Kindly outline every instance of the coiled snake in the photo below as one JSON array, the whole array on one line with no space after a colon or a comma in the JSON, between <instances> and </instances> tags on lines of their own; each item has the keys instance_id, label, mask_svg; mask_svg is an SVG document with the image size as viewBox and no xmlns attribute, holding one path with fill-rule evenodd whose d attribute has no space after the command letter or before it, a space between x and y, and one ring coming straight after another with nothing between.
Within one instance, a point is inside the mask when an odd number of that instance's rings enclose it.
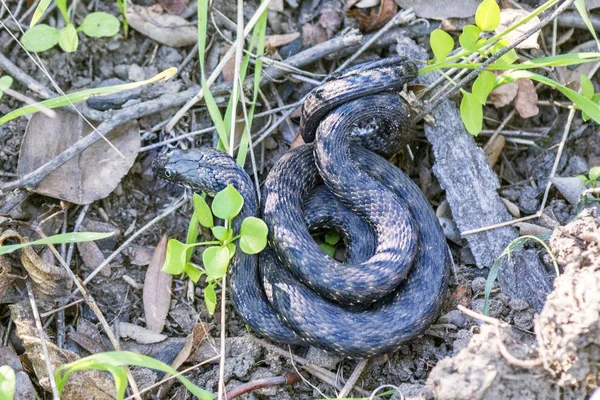
<instances>
[{"instance_id":1,"label":"coiled snake","mask_svg":"<svg viewBox=\"0 0 600 400\"><path fill-rule=\"evenodd\" d=\"M445 297L451 260L443 232L427 200L413 182L397 168L373 151L387 156L396 153L410 137L410 109L396 91L417 75L416 65L403 59L395 58L362 65L332 77L310 93L303 107L301 131L306 144L289 152L275 164L264 184L262 216L269 228L269 247L258 256L247 255L238 250L230 269L231 301L243 320L252 330L277 342L310 344L348 357L367 358L393 351L401 344L421 333L431 324L439 311ZM258 213L257 200L250 177L225 153L208 147L185 151L177 150L158 157L153 164L154 172L159 176L196 191L213 195L231 183L246 199L241 213L233 222L236 231L244 218ZM311 230L333 228L340 232L348 248L346 263L340 263L325 255L311 236Z\"/></svg>"}]
</instances>

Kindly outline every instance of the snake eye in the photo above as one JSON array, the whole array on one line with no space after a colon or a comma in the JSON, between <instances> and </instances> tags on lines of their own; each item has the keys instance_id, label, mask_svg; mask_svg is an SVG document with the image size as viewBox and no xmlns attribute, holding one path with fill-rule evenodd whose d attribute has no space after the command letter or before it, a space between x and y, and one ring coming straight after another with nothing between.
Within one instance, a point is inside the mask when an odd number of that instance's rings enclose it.
<instances>
[{"instance_id":1,"label":"snake eye","mask_svg":"<svg viewBox=\"0 0 600 400\"><path fill-rule=\"evenodd\" d=\"M165 169L164 174L166 178L170 178L175 175L174 171L170 169Z\"/></svg>"}]
</instances>

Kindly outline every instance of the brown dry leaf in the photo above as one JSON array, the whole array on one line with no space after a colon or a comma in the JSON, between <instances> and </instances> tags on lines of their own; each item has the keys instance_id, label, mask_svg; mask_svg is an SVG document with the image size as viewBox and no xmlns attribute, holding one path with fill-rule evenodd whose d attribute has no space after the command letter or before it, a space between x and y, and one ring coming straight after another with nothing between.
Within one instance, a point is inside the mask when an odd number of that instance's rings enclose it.
<instances>
[{"instance_id":1,"label":"brown dry leaf","mask_svg":"<svg viewBox=\"0 0 600 400\"><path fill-rule=\"evenodd\" d=\"M148 329L130 323L124 322L120 322L118 325L118 330L120 338L129 338L134 340L139 343L144 344L151 344L161 342L168 338L167 336L159 333L153 332Z\"/></svg>"},{"instance_id":2,"label":"brown dry leaf","mask_svg":"<svg viewBox=\"0 0 600 400\"><path fill-rule=\"evenodd\" d=\"M102 339L102 336L96 325L84 318L79 317L77 321L76 331L72 331L68 333L68 337L77 343L78 345L92 354L104 352L108 350Z\"/></svg>"},{"instance_id":3,"label":"brown dry leaf","mask_svg":"<svg viewBox=\"0 0 600 400\"><path fill-rule=\"evenodd\" d=\"M78 204L90 204L109 195L132 166L138 153L141 143L136 122L132 121L109 132L106 137L121 153L123 157L110 147L104 140L100 140L53 171L41 181L33 191L48 196ZM62 109L56 109L57 118L51 118L41 113L34 114L28 124L21 148L17 171L21 178L57 156L83 137L93 133L92 129L78 114Z\"/></svg>"},{"instance_id":4,"label":"brown dry leaf","mask_svg":"<svg viewBox=\"0 0 600 400\"><path fill-rule=\"evenodd\" d=\"M325 42L328 38L327 32L322 26L318 25L308 24L302 25L302 31L303 45L309 47Z\"/></svg>"},{"instance_id":5,"label":"brown dry leaf","mask_svg":"<svg viewBox=\"0 0 600 400\"><path fill-rule=\"evenodd\" d=\"M418 17L436 19L438 20L452 18L466 18L474 16L478 6L482 2L479 0L463 0L459 1L437 0L429 0L425 1L421 0L396 0L396 1L400 7L405 9L412 8Z\"/></svg>"},{"instance_id":6,"label":"brown dry leaf","mask_svg":"<svg viewBox=\"0 0 600 400\"><path fill-rule=\"evenodd\" d=\"M150 264L153 254L155 249L149 246L130 245L124 250L124 254L128 256L130 259L131 264L138 266L145 266Z\"/></svg>"},{"instance_id":7,"label":"brown dry leaf","mask_svg":"<svg viewBox=\"0 0 600 400\"><path fill-rule=\"evenodd\" d=\"M493 141L488 144L485 150L486 155L488 163L493 167L496 163L501 154L506 142L506 138L502 135L498 135Z\"/></svg>"},{"instance_id":8,"label":"brown dry leaf","mask_svg":"<svg viewBox=\"0 0 600 400\"><path fill-rule=\"evenodd\" d=\"M500 24L495 32L500 33L504 31L524 18L529 15L528 11L519 9L505 8L500 11ZM503 37L511 43L518 39L525 33L540 23L539 17L534 17L529 21L507 34L507 35ZM539 48L538 39L540 32L539 30L523 42L516 46L517 48L524 49Z\"/></svg>"},{"instance_id":9,"label":"brown dry leaf","mask_svg":"<svg viewBox=\"0 0 600 400\"><path fill-rule=\"evenodd\" d=\"M517 94L518 90L518 84L514 82L510 82L512 83L505 84L496 88L490 93L489 98L493 105L497 108L503 107L507 105L514 100Z\"/></svg>"},{"instance_id":10,"label":"brown dry leaf","mask_svg":"<svg viewBox=\"0 0 600 400\"><path fill-rule=\"evenodd\" d=\"M30 363L41 386L47 391L51 392L46 364L46 359L42 349L41 341L28 303L24 302L10 305L11 316L16 328L16 334L20 339L26 351L26 358ZM96 370L76 371L69 376L61 396L64 399L74 400L101 399L114 399L116 395L113 380L105 373ZM78 355L68 350L59 348L46 337L46 343L48 354L48 360L54 371L62 365L80 359Z\"/></svg>"},{"instance_id":11,"label":"brown dry leaf","mask_svg":"<svg viewBox=\"0 0 600 400\"><path fill-rule=\"evenodd\" d=\"M167 235L163 236L157 245L149 265L145 276L143 292L143 302L147 329L159 333L163 330L171 301L171 293L172 275L162 271L166 255L167 239Z\"/></svg>"},{"instance_id":12,"label":"brown dry leaf","mask_svg":"<svg viewBox=\"0 0 600 400\"><path fill-rule=\"evenodd\" d=\"M360 21L360 30L364 32L370 32L378 29L382 27L396 15L398 7L394 0L382 0L377 11L373 10L371 11L370 15L366 15L357 9L352 9L347 12L348 17L356 19Z\"/></svg>"},{"instance_id":13,"label":"brown dry leaf","mask_svg":"<svg viewBox=\"0 0 600 400\"><path fill-rule=\"evenodd\" d=\"M522 118L528 118L536 115L540 112L537 106L538 97L535 86L530 79L521 78L515 81L518 85L518 92L513 103L517 111Z\"/></svg>"},{"instance_id":14,"label":"brown dry leaf","mask_svg":"<svg viewBox=\"0 0 600 400\"><path fill-rule=\"evenodd\" d=\"M185 12L189 0L159 0L160 5L168 12L172 14L181 14L184 10Z\"/></svg>"},{"instance_id":15,"label":"brown dry leaf","mask_svg":"<svg viewBox=\"0 0 600 400\"><path fill-rule=\"evenodd\" d=\"M269 48L276 48L290 43L300 37L299 31L294 33L275 35L267 35L265 38L265 46Z\"/></svg>"},{"instance_id":16,"label":"brown dry leaf","mask_svg":"<svg viewBox=\"0 0 600 400\"><path fill-rule=\"evenodd\" d=\"M35 389L28 375L24 370L20 360L13 348L6 346L0 346L0 364L9 366L14 370L16 377L14 399L21 400L37 400L37 395Z\"/></svg>"},{"instance_id":17,"label":"brown dry leaf","mask_svg":"<svg viewBox=\"0 0 600 400\"><path fill-rule=\"evenodd\" d=\"M6 293L16 279L21 278L17 275L10 274L11 268L10 264L4 256L0 256L0 299L3 299Z\"/></svg>"},{"instance_id":18,"label":"brown dry leaf","mask_svg":"<svg viewBox=\"0 0 600 400\"><path fill-rule=\"evenodd\" d=\"M177 15L163 14L158 13L150 7L144 7L136 5L132 5L127 8L127 21L134 29L159 43L174 47L181 47L195 44L197 40L197 27L195 23L192 23Z\"/></svg>"},{"instance_id":19,"label":"brown dry leaf","mask_svg":"<svg viewBox=\"0 0 600 400\"><path fill-rule=\"evenodd\" d=\"M226 82L232 82L235 76L235 57L231 57L225 64L222 73L223 80ZM225 44L221 49L221 56L220 60L224 59L223 58L229 50L231 46Z\"/></svg>"},{"instance_id":20,"label":"brown dry leaf","mask_svg":"<svg viewBox=\"0 0 600 400\"><path fill-rule=\"evenodd\" d=\"M72 286L72 282L69 275L63 268L52 264L42 259L34 250L32 246L28 246L21 249L21 261L29 276L32 282L34 292L43 300L52 301L70 294L70 290ZM12 230L5 230L0 237L0 246L7 238L16 239L21 243L27 243L28 239L19 235L18 233Z\"/></svg>"},{"instance_id":21,"label":"brown dry leaf","mask_svg":"<svg viewBox=\"0 0 600 400\"><path fill-rule=\"evenodd\" d=\"M80 255L85 265L89 270L93 270L105 261L105 258L98 246L95 242L83 242L81 243L77 243L77 247ZM109 264L100 271L100 275L108 278L111 274L111 265Z\"/></svg>"}]
</instances>

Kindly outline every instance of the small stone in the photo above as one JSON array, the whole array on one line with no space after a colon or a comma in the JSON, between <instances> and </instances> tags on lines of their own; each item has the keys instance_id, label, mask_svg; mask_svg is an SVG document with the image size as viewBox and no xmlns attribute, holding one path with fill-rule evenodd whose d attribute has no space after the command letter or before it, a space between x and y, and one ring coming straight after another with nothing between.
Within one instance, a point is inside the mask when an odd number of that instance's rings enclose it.
<instances>
[{"instance_id":1,"label":"small stone","mask_svg":"<svg viewBox=\"0 0 600 400\"><path fill-rule=\"evenodd\" d=\"M143 68L136 64L132 64L129 68L128 73L128 79L132 81L137 82L141 81L145 79L145 73Z\"/></svg>"},{"instance_id":2,"label":"small stone","mask_svg":"<svg viewBox=\"0 0 600 400\"><path fill-rule=\"evenodd\" d=\"M582 174L586 174L589 169L588 165L585 159L578 155L572 155L569 159L567 166L567 173L564 175L572 176Z\"/></svg>"},{"instance_id":3,"label":"small stone","mask_svg":"<svg viewBox=\"0 0 600 400\"><path fill-rule=\"evenodd\" d=\"M337 365L342 359L342 358L332 354L325 351L311 346L308 351L305 358L317 365L326 368L330 369L334 369Z\"/></svg>"},{"instance_id":4,"label":"small stone","mask_svg":"<svg viewBox=\"0 0 600 400\"><path fill-rule=\"evenodd\" d=\"M509 307L514 311L521 311L526 309L529 308L529 304L524 300L519 298L515 298L509 301Z\"/></svg>"},{"instance_id":5,"label":"small stone","mask_svg":"<svg viewBox=\"0 0 600 400\"><path fill-rule=\"evenodd\" d=\"M458 310L452 310L446 314L441 317L440 318L438 322L445 322L454 325L458 327L463 328L467 326L467 320L464 315L463 313Z\"/></svg>"},{"instance_id":6,"label":"small stone","mask_svg":"<svg viewBox=\"0 0 600 400\"><path fill-rule=\"evenodd\" d=\"M532 214L538 211L540 201L537 197L538 193L537 189L530 186L523 187L521 192L521 196L519 200L519 206L521 210L525 213Z\"/></svg>"},{"instance_id":7,"label":"small stone","mask_svg":"<svg viewBox=\"0 0 600 400\"><path fill-rule=\"evenodd\" d=\"M529 331L533 329L534 325L534 312L530 309L525 309L527 310L519 311L515 312L513 316L513 321L514 325L521 329Z\"/></svg>"},{"instance_id":8,"label":"small stone","mask_svg":"<svg viewBox=\"0 0 600 400\"><path fill-rule=\"evenodd\" d=\"M159 71L165 70L171 67L177 67L183 61L183 57L180 52L176 49L169 46L164 45L159 48L157 54L156 61L156 66Z\"/></svg>"},{"instance_id":9,"label":"small stone","mask_svg":"<svg viewBox=\"0 0 600 400\"><path fill-rule=\"evenodd\" d=\"M129 65L124 64L120 64L114 67L114 72L115 74L119 79L126 80L128 79Z\"/></svg>"},{"instance_id":10,"label":"small stone","mask_svg":"<svg viewBox=\"0 0 600 400\"><path fill-rule=\"evenodd\" d=\"M483 293L485 289L487 279L483 277L478 277L473 280L471 285L473 293L476 294Z\"/></svg>"},{"instance_id":11,"label":"small stone","mask_svg":"<svg viewBox=\"0 0 600 400\"><path fill-rule=\"evenodd\" d=\"M274 150L278 148L278 144L276 140L269 136L264 141L266 150Z\"/></svg>"}]
</instances>

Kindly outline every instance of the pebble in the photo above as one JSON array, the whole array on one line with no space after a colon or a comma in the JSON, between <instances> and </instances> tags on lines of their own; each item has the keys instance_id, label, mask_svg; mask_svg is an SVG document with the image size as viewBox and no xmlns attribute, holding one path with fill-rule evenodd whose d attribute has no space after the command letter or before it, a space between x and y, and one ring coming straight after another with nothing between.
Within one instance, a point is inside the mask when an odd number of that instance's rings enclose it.
<instances>
[{"instance_id":1,"label":"pebble","mask_svg":"<svg viewBox=\"0 0 600 400\"><path fill-rule=\"evenodd\" d=\"M450 324L452 324L460 328L463 328L467 326L467 320L464 315L463 313L458 310L451 310L451 311L441 317L440 320Z\"/></svg>"},{"instance_id":2,"label":"pebble","mask_svg":"<svg viewBox=\"0 0 600 400\"><path fill-rule=\"evenodd\" d=\"M524 186L521 192L521 196L519 200L519 206L521 210L525 213L532 214L538 211L540 203L540 199L537 198L538 193L537 189L530 186Z\"/></svg>"},{"instance_id":3,"label":"pebble","mask_svg":"<svg viewBox=\"0 0 600 400\"><path fill-rule=\"evenodd\" d=\"M472 281L471 285L473 293L476 294L483 293L485 289L487 279L483 277L477 277Z\"/></svg>"},{"instance_id":4,"label":"pebble","mask_svg":"<svg viewBox=\"0 0 600 400\"><path fill-rule=\"evenodd\" d=\"M524 300L519 298L514 298L509 301L509 306L512 310L517 311L521 311L526 309L529 308L529 304Z\"/></svg>"},{"instance_id":5,"label":"pebble","mask_svg":"<svg viewBox=\"0 0 600 400\"><path fill-rule=\"evenodd\" d=\"M132 81L137 82L141 81L145 79L145 73L143 68L136 64L132 64L129 68L128 73L128 79Z\"/></svg>"}]
</instances>

